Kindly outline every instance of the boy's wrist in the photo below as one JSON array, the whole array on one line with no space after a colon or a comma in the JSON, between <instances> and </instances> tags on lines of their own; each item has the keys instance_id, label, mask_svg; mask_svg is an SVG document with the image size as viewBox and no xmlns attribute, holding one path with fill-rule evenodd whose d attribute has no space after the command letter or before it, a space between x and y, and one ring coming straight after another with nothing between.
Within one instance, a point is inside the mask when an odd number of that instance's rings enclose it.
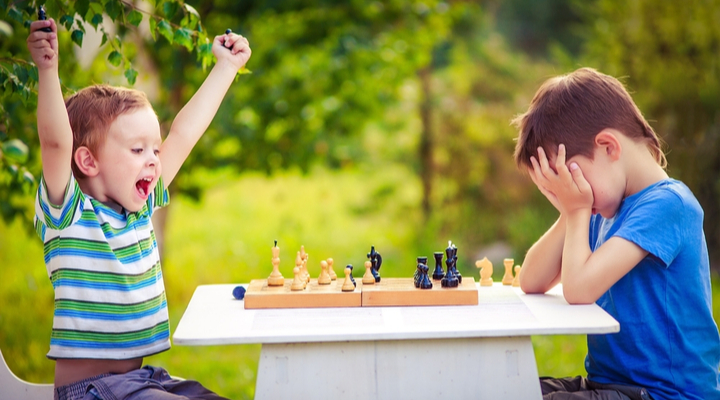
<instances>
[{"instance_id":1,"label":"boy's wrist","mask_svg":"<svg viewBox=\"0 0 720 400\"><path fill-rule=\"evenodd\" d=\"M234 63L227 59L218 59L214 67L214 69L220 70L224 73L232 74L234 76L238 72L240 68L237 67Z\"/></svg>"}]
</instances>

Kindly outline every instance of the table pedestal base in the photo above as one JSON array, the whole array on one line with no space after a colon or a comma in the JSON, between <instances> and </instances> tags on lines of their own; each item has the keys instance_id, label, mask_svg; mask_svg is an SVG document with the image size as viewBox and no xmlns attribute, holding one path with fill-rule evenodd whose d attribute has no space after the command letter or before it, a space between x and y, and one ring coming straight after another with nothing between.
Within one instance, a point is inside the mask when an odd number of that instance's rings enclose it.
<instances>
[{"instance_id":1,"label":"table pedestal base","mask_svg":"<svg viewBox=\"0 0 720 400\"><path fill-rule=\"evenodd\" d=\"M389 399L542 399L533 349L530 336L520 337L498 337L410 340L294 343L288 344L263 344L259 363L255 399Z\"/></svg>"}]
</instances>

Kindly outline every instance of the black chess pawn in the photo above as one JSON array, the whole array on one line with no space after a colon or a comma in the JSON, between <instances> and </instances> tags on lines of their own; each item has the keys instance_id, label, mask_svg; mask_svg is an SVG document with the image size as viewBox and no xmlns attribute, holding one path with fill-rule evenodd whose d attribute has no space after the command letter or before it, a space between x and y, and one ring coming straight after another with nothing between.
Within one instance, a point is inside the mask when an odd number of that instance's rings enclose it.
<instances>
[{"instance_id":1,"label":"black chess pawn","mask_svg":"<svg viewBox=\"0 0 720 400\"><path fill-rule=\"evenodd\" d=\"M416 268L414 272L413 278L414 284L416 288L419 288L422 280L422 261L423 257L417 257L417 263Z\"/></svg>"},{"instance_id":2,"label":"black chess pawn","mask_svg":"<svg viewBox=\"0 0 720 400\"><path fill-rule=\"evenodd\" d=\"M429 273L429 268L427 265L427 257L422 257L420 267L421 276L419 288L424 289L431 289L433 285L429 278L428 271Z\"/></svg>"},{"instance_id":3,"label":"black chess pawn","mask_svg":"<svg viewBox=\"0 0 720 400\"><path fill-rule=\"evenodd\" d=\"M43 6L40 6L38 10L38 20L47 20L46 12L45 11ZM41 31L50 33L53 30L49 27L44 27L39 29Z\"/></svg>"},{"instance_id":4,"label":"black chess pawn","mask_svg":"<svg viewBox=\"0 0 720 400\"><path fill-rule=\"evenodd\" d=\"M433 280L440 280L444 277L445 273L442 267L442 263L443 253L441 252L435 252L434 254L435 262L436 266L432 276Z\"/></svg>"},{"instance_id":5,"label":"black chess pawn","mask_svg":"<svg viewBox=\"0 0 720 400\"><path fill-rule=\"evenodd\" d=\"M371 271L376 283L381 281L381 276L380 278L379 270L382 264L382 257L380 253L376 252L374 246L371 246L371 252L366 255L371 260Z\"/></svg>"},{"instance_id":6,"label":"black chess pawn","mask_svg":"<svg viewBox=\"0 0 720 400\"><path fill-rule=\"evenodd\" d=\"M349 269L350 269L350 273L349 277L354 286L357 287L357 285L352 273L353 267L353 265L351 264L349 264L345 267Z\"/></svg>"}]
</instances>

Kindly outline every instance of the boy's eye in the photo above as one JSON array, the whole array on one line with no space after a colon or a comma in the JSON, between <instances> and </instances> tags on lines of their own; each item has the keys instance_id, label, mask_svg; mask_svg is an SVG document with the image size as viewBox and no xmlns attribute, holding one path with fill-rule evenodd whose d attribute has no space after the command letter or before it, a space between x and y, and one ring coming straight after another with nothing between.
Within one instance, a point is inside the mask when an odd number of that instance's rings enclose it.
<instances>
[{"instance_id":1,"label":"boy's eye","mask_svg":"<svg viewBox=\"0 0 720 400\"><path fill-rule=\"evenodd\" d=\"M155 149L154 152L154 153L156 156L160 154L160 150L159 149Z\"/></svg>"},{"instance_id":2,"label":"boy's eye","mask_svg":"<svg viewBox=\"0 0 720 400\"><path fill-rule=\"evenodd\" d=\"M133 147L132 152L136 154L141 154L143 150L142 148L134 148Z\"/></svg>"}]
</instances>

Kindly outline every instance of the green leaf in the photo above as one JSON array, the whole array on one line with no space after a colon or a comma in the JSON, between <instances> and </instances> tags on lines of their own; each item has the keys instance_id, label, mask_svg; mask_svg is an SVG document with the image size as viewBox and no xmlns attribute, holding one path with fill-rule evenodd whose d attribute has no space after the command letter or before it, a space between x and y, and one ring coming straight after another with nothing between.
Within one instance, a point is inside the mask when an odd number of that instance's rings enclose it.
<instances>
[{"instance_id":1,"label":"green leaf","mask_svg":"<svg viewBox=\"0 0 720 400\"><path fill-rule=\"evenodd\" d=\"M167 21L163 19L158 23L157 28L158 32L163 36L171 43L173 43L173 31L170 25Z\"/></svg>"},{"instance_id":2,"label":"green leaf","mask_svg":"<svg viewBox=\"0 0 720 400\"><path fill-rule=\"evenodd\" d=\"M178 5L179 4L174 1L168 1L163 4L163 12L165 16L169 19L171 19L174 17L178 10Z\"/></svg>"},{"instance_id":3,"label":"green leaf","mask_svg":"<svg viewBox=\"0 0 720 400\"><path fill-rule=\"evenodd\" d=\"M188 51L192 51L193 45L191 34L191 31L185 28L181 28L176 30L174 36L174 41L181 45L182 45L188 49Z\"/></svg>"},{"instance_id":4,"label":"green leaf","mask_svg":"<svg viewBox=\"0 0 720 400\"><path fill-rule=\"evenodd\" d=\"M101 13L98 13L94 15L90 21L90 22L97 30L98 25L102 23L103 21L103 17Z\"/></svg>"},{"instance_id":5,"label":"green leaf","mask_svg":"<svg viewBox=\"0 0 720 400\"><path fill-rule=\"evenodd\" d=\"M137 27L141 23L143 18L142 13L138 12L138 11L133 9L128 15L128 22Z\"/></svg>"},{"instance_id":6,"label":"green leaf","mask_svg":"<svg viewBox=\"0 0 720 400\"><path fill-rule=\"evenodd\" d=\"M60 19L59 21L66 29L70 30L72 27L74 23L74 19L72 16L68 15L63 15Z\"/></svg>"},{"instance_id":7,"label":"green leaf","mask_svg":"<svg viewBox=\"0 0 720 400\"><path fill-rule=\"evenodd\" d=\"M89 3L89 8L96 14L101 14L105 11L104 10L101 3L97 2L91 2L93 3Z\"/></svg>"},{"instance_id":8,"label":"green leaf","mask_svg":"<svg viewBox=\"0 0 720 400\"><path fill-rule=\"evenodd\" d=\"M24 23L24 19L22 13L18 9L13 6L8 12L8 16L13 19L20 23Z\"/></svg>"},{"instance_id":9,"label":"green leaf","mask_svg":"<svg viewBox=\"0 0 720 400\"><path fill-rule=\"evenodd\" d=\"M77 0L75 3L75 8L76 12L80 15L80 17L84 19L86 16L88 12L89 8L89 0Z\"/></svg>"},{"instance_id":10,"label":"green leaf","mask_svg":"<svg viewBox=\"0 0 720 400\"><path fill-rule=\"evenodd\" d=\"M82 47L83 37L84 35L82 31L76 29L72 31L71 36L72 41L78 45L78 46Z\"/></svg>"},{"instance_id":11,"label":"green leaf","mask_svg":"<svg viewBox=\"0 0 720 400\"><path fill-rule=\"evenodd\" d=\"M117 20L122 11L122 9L120 5L117 1L113 0L111 0L106 3L105 8L106 11L113 21Z\"/></svg>"},{"instance_id":12,"label":"green leaf","mask_svg":"<svg viewBox=\"0 0 720 400\"><path fill-rule=\"evenodd\" d=\"M156 36L157 22L152 16L149 18L149 22L150 32L153 40L155 41L157 40Z\"/></svg>"},{"instance_id":13,"label":"green leaf","mask_svg":"<svg viewBox=\"0 0 720 400\"><path fill-rule=\"evenodd\" d=\"M22 174L24 182L32 187L35 187L36 183L34 176L25 168L22 168L23 172Z\"/></svg>"},{"instance_id":14,"label":"green leaf","mask_svg":"<svg viewBox=\"0 0 720 400\"><path fill-rule=\"evenodd\" d=\"M214 58L212 52L212 44L207 42L202 44L198 47L197 52L198 59L201 63L203 70L205 70L208 66L212 65Z\"/></svg>"},{"instance_id":15,"label":"green leaf","mask_svg":"<svg viewBox=\"0 0 720 400\"><path fill-rule=\"evenodd\" d=\"M12 139L2 144L2 150L6 158L12 161L22 164L26 162L28 158L29 150L27 145L18 139Z\"/></svg>"},{"instance_id":16,"label":"green leaf","mask_svg":"<svg viewBox=\"0 0 720 400\"><path fill-rule=\"evenodd\" d=\"M126 69L124 74L130 85L134 85L138 74L137 71L131 67L127 69Z\"/></svg>"},{"instance_id":17,"label":"green leaf","mask_svg":"<svg viewBox=\"0 0 720 400\"><path fill-rule=\"evenodd\" d=\"M113 66L118 67L122 61L122 55L117 51L113 51L108 55L107 59Z\"/></svg>"},{"instance_id":18,"label":"green leaf","mask_svg":"<svg viewBox=\"0 0 720 400\"><path fill-rule=\"evenodd\" d=\"M103 32L103 34L101 40L101 45L99 46L102 46L107 42L108 38L107 39L107 34Z\"/></svg>"},{"instance_id":19,"label":"green leaf","mask_svg":"<svg viewBox=\"0 0 720 400\"><path fill-rule=\"evenodd\" d=\"M200 16L196 9L190 5L185 3L184 6L187 12L196 16L199 20Z\"/></svg>"}]
</instances>

